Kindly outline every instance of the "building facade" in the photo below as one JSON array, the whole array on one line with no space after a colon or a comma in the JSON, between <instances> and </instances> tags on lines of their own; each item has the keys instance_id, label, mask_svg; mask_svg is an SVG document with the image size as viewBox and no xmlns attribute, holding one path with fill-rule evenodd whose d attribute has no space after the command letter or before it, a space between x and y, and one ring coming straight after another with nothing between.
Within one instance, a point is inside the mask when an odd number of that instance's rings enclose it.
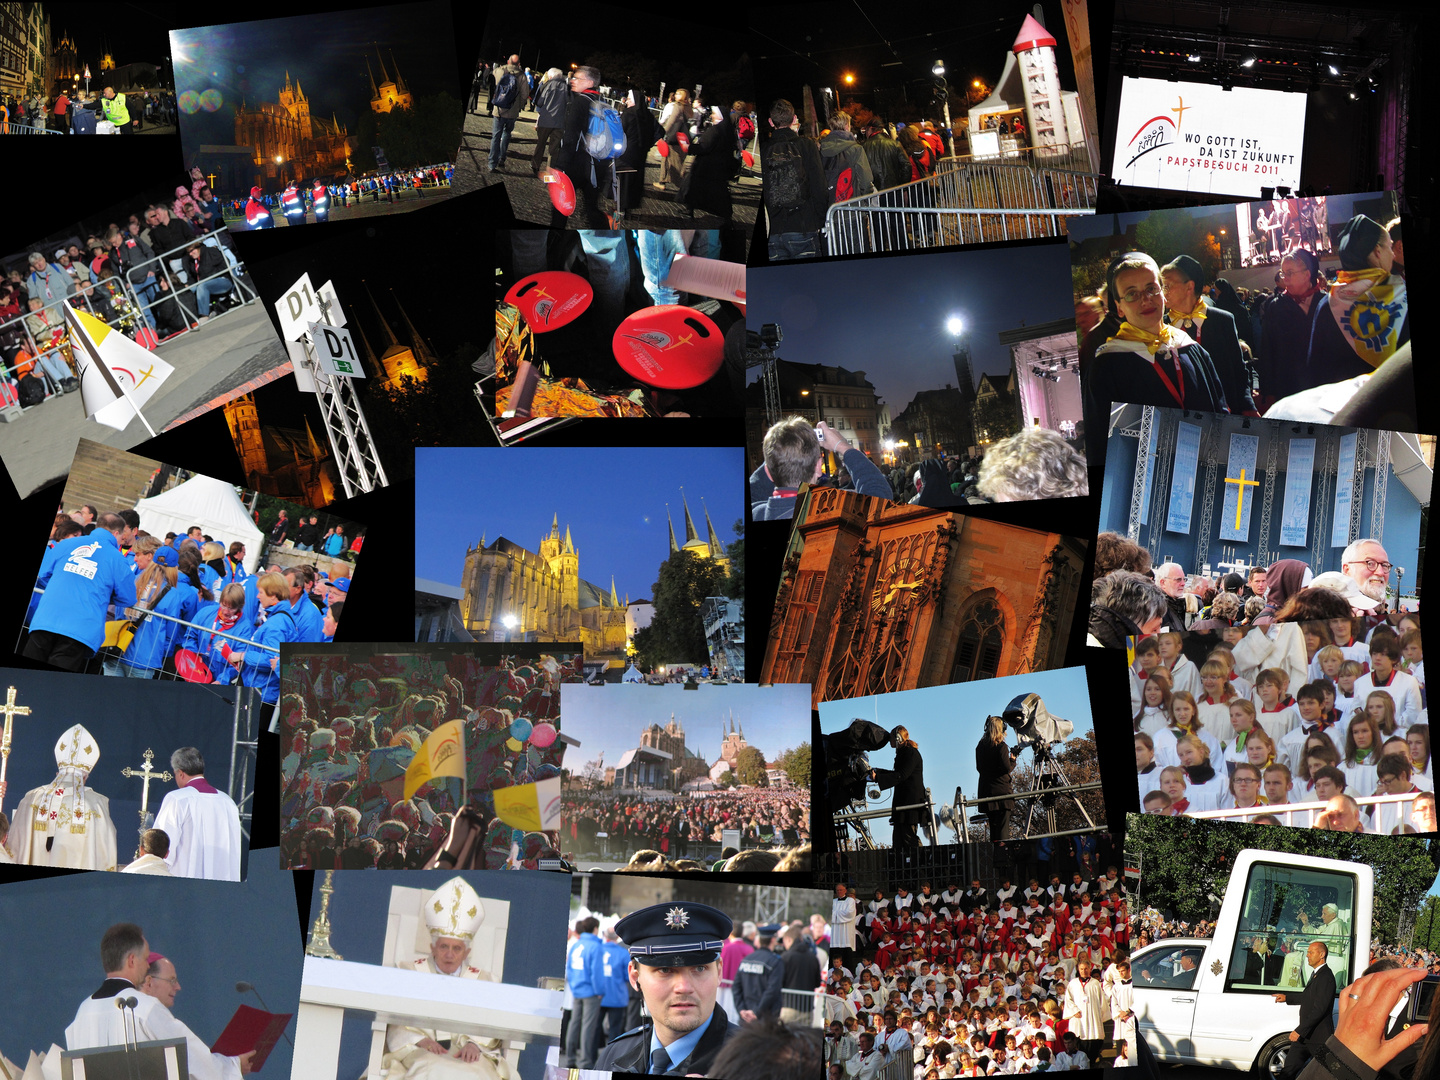
<instances>
[{"instance_id":1,"label":"building facade","mask_svg":"<svg viewBox=\"0 0 1440 1080\"><path fill-rule=\"evenodd\" d=\"M769 631L760 683L798 682L812 685L812 703L1060 667L1079 598L1078 587L1088 545L1081 540L922 507L891 503L831 489L815 489L797 504L791 552L786 560Z\"/></svg>"},{"instance_id":2,"label":"building facade","mask_svg":"<svg viewBox=\"0 0 1440 1080\"><path fill-rule=\"evenodd\" d=\"M936 456L943 452L950 456L965 455L972 443L971 405L965 396L948 382L943 389L920 390L894 419L891 429L891 437L908 445L899 456L901 460L911 461Z\"/></svg>"},{"instance_id":3,"label":"building facade","mask_svg":"<svg viewBox=\"0 0 1440 1080\"><path fill-rule=\"evenodd\" d=\"M661 751L668 755L670 763L668 770L671 790L678 790L684 783L708 775L708 766L703 756L688 749L685 744L685 730L672 713L669 723L664 727L653 724L642 732L640 739L640 747Z\"/></svg>"},{"instance_id":4,"label":"building facade","mask_svg":"<svg viewBox=\"0 0 1440 1080\"><path fill-rule=\"evenodd\" d=\"M0 96L17 98L26 93L29 45L29 16L25 4L14 2L0 3Z\"/></svg>"},{"instance_id":5,"label":"building facade","mask_svg":"<svg viewBox=\"0 0 1440 1080\"><path fill-rule=\"evenodd\" d=\"M316 438L307 421L304 430L261 425L254 396L246 393L224 405L225 416L246 477L246 486L269 495L296 500L306 506L325 506L335 499L340 487L337 471L331 453Z\"/></svg>"},{"instance_id":6,"label":"building facade","mask_svg":"<svg viewBox=\"0 0 1440 1080\"><path fill-rule=\"evenodd\" d=\"M381 310L366 280L365 287L372 306L374 317L379 323L386 346L383 352L377 354L371 346L364 329L363 321L357 318L356 325L359 331L362 357L367 363L373 379L388 386L397 386L408 378L423 382L427 378L429 366L436 362L436 356L424 338L420 335L392 290L390 294L409 339L409 344L403 344L397 337L389 319Z\"/></svg>"},{"instance_id":7,"label":"building facade","mask_svg":"<svg viewBox=\"0 0 1440 1080\"><path fill-rule=\"evenodd\" d=\"M376 49L381 71L381 82L377 85L367 57L367 66L372 90L371 109L377 113L387 113L395 109L409 109L413 103L413 98L404 81L394 60L392 50L391 65L395 72L393 80L387 71L377 45Z\"/></svg>"},{"instance_id":8,"label":"building facade","mask_svg":"<svg viewBox=\"0 0 1440 1080\"><path fill-rule=\"evenodd\" d=\"M250 147L255 185L298 179L303 181L316 176L331 177L345 174L348 170L348 160L354 148L354 139L334 117L329 121L311 115L309 103L298 80L292 85L288 71L277 101L248 105L243 99L235 114L234 141L236 145Z\"/></svg>"},{"instance_id":9,"label":"building facade","mask_svg":"<svg viewBox=\"0 0 1440 1080\"><path fill-rule=\"evenodd\" d=\"M976 445L982 448L1013 434L1018 430L1013 376L1005 379L983 374L976 389L974 409L974 436Z\"/></svg>"}]
</instances>

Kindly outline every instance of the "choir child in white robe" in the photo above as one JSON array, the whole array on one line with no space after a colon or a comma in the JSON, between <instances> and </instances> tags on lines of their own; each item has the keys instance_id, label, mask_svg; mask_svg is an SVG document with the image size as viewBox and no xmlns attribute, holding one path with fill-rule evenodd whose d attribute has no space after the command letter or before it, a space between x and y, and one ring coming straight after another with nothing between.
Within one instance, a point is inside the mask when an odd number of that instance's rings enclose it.
<instances>
[{"instance_id":1,"label":"choir child in white robe","mask_svg":"<svg viewBox=\"0 0 1440 1080\"><path fill-rule=\"evenodd\" d=\"M500 1039L479 1039L436 1029L392 1024L387 1027L383 1065L387 1080L509 1080L510 1072ZM458 876L446 882L427 899L422 909L431 940L431 954L415 959L410 966L417 971L469 979L494 981L491 974L468 963L472 941L485 915L479 897L464 879Z\"/></svg>"},{"instance_id":2,"label":"choir child in white robe","mask_svg":"<svg viewBox=\"0 0 1440 1080\"><path fill-rule=\"evenodd\" d=\"M149 829L142 834L141 846L134 861L121 869L122 873L139 874L157 876L173 876L170 867L164 860L169 850L169 838L163 830Z\"/></svg>"},{"instance_id":3,"label":"choir child in white robe","mask_svg":"<svg viewBox=\"0 0 1440 1080\"><path fill-rule=\"evenodd\" d=\"M1133 991L1129 960L1123 960L1115 964L1116 976L1107 983L1107 991L1111 1014L1114 1019L1114 1028L1113 1037L1117 1040L1124 1039L1129 1047L1135 1046L1136 1029L1133 1008Z\"/></svg>"},{"instance_id":4,"label":"choir child in white robe","mask_svg":"<svg viewBox=\"0 0 1440 1080\"><path fill-rule=\"evenodd\" d=\"M154 825L170 837L170 850L165 860L174 876L233 881L240 881L241 833L238 810L229 796L210 785L203 777L204 760L197 748L183 747L172 753L170 762L177 788L164 796Z\"/></svg>"},{"instance_id":5,"label":"choir child in white robe","mask_svg":"<svg viewBox=\"0 0 1440 1080\"><path fill-rule=\"evenodd\" d=\"M74 1020L66 1029L66 1049L74 1050L125 1045L128 1009L117 1008L117 998L133 999L134 1037L139 1042L185 1038L190 1080L236 1080L249 1072L253 1051L235 1058L210 1053L208 1046L172 1014L164 998L140 990L149 975L152 955L141 927L123 922L109 928L101 940L101 961L107 978L96 992L81 1003ZM178 979L171 983L151 982L156 993L166 995L171 1004L179 988Z\"/></svg>"},{"instance_id":6,"label":"choir child in white robe","mask_svg":"<svg viewBox=\"0 0 1440 1080\"><path fill-rule=\"evenodd\" d=\"M1202 693L1201 673L1196 666L1182 651L1183 635L1175 631L1168 631L1157 635L1161 665L1169 671L1173 689L1188 692L1197 697Z\"/></svg>"},{"instance_id":7,"label":"choir child in white robe","mask_svg":"<svg viewBox=\"0 0 1440 1080\"><path fill-rule=\"evenodd\" d=\"M10 853L19 864L113 871L117 864L117 835L108 810L108 799L86 787L86 780L101 756L94 738L78 723L62 734L55 747L57 773L54 782L31 790L18 803L9 842Z\"/></svg>"},{"instance_id":8,"label":"choir child in white robe","mask_svg":"<svg viewBox=\"0 0 1440 1080\"><path fill-rule=\"evenodd\" d=\"M1422 720L1423 707L1418 680L1397 667L1401 656L1399 642L1393 632L1381 633L1376 632L1370 644L1370 671L1355 681L1355 696L1365 700L1373 690L1387 691L1394 703L1395 721L1398 727L1405 728Z\"/></svg>"}]
</instances>

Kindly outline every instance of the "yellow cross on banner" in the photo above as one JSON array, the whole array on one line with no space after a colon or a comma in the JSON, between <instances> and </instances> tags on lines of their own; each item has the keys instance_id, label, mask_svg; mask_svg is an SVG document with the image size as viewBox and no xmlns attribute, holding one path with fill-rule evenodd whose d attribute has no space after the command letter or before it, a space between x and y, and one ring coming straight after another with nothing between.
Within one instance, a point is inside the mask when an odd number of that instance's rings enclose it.
<instances>
[{"instance_id":1,"label":"yellow cross on banner","mask_svg":"<svg viewBox=\"0 0 1440 1080\"><path fill-rule=\"evenodd\" d=\"M1246 470L1242 468L1239 479L1225 478L1224 482L1228 484L1236 484L1238 488L1237 509L1235 527L1237 531L1241 528L1241 521L1244 490L1246 486L1258 486L1258 481L1245 480Z\"/></svg>"}]
</instances>

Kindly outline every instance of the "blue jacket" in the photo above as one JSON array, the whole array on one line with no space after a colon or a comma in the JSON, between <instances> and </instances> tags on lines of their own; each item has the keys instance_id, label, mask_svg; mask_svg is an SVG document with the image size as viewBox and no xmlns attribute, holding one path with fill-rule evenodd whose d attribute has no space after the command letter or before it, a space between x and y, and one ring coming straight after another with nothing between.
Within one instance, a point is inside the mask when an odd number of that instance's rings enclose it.
<instances>
[{"instance_id":1,"label":"blue jacket","mask_svg":"<svg viewBox=\"0 0 1440 1080\"><path fill-rule=\"evenodd\" d=\"M259 610L258 599L258 585L259 575L252 575L242 583L246 595L245 603L242 609L241 621L253 626L257 623Z\"/></svg>"},{"instance_id":2,"label":"blue jacket","mask_svg":"<svg viewBox=\"0 0 1440 1080\"><path fill-rule=\"evenodd\" d=\"M208 633L188 626L185 630L181 646L197 653L205 660L217 684L228 685L234 681L235 671L226 660L221 650L224 646L243 651L244 645L218 636L212 632ZM190 621L198 624L214 627L220 606L217 601L201 606ZM255 629L253 621L247 621L242 615L228 633L240 638L253 638Z\"/></svg>"},{"instance_id":3,"label":"blue jacket","mask_svg":"<svg viewBox=\"0 0 1440 1080\"><path fill-rule=\"evenodd\" d=\"M47 542L47 547L41 563L40 574L46 574L52 570L54 565L57 542ZM32 590L25 618L25 625L29 626L43 594Z\"/></svg>"},{"instance_id":4,"label":"blue jacket","mask_svg":"<svg viewBox=\"0 0 1440 1080\"><path fill-rule=\"evenodd\" d=\"M338 555L344 550L345 544L345 538L339 534L333 534L324 542L325 553L333 557Z\"/></svg>"},{"instance_id":5,"label":"blue jacket","mask_svg":"<svg viewBox=\"0 0 1440 1080\"><path fill-rule=\"evenodd\" d=\"M271 669L271 660L276 654L257 648L246 650L241 673L243 686L262 688L262 703L272 704L279 700L279 680L278 668ZM268 617L255 633L252 640L259 645L266 645L277 648L283 643L298 640L297 626L293 615L286 604L278 603L269 609Z\"/></svg>"},{"instance_id":6,"label":"blue jacket","mask_svg":"<svg viewBox=\"0 0 1440 1080\"><path fill-rule=\"evenodd\" d=\"M223 577L225 584L238 583L243 584L250 576L258 576L248 574L242 563L235 563L227 556L225 560L226 571Z\"/></svg>"},{"instance_id":7,"label":"blue jacket","mask_svg":"<svg viewBox=\"0 0 1440 1080\"><path fill-rule=\"evenodd\" d=\"M171 656L187 628L165 619L146 618L138 627L129 647L123 655L123 662L126 666L150 672L152 678L163 667L165 660ZM171 616L189 621L194 615L197 605L197 591L187 582L182 582L167 590L154 609L157 613Z\"/></svg>"},{"instance_id":8,"label":"blue jacket","mask_svg":"<svg viewBox=\"0 0 1440 1080\"><path fill-rule=\"evenodd\" d=\"M307 594L302 593L301 597L290 608L296 622L298 635L294 640L305 642L320 642L324 636L322 615Z\"/></svg>"},{"instance_id":9,"label":"blue jacket","mask_svg":"<svg viewBox=\"0 0 1440 1080\"><path fill-rule=\"evenodd\" d=\"M571 945L567 955L567 983L575 999L600 996L605 989L603 970L603 944L594 933L585 933Z\"/></svg>"},{"instance_id":10,"label":"blue jacket","mask_svg":"<svg viewBox=\"0 0 1440 1080\"><path fill-rule=\"evenodd\" d=\"M37 607L29 629L46 631L74 639L97 652L103 640L109 605L113 603L118 610L136 603L135 579L120 550L116 536L105 529L97 529L89 536L72 537L56 545L53 562L39 576L38 585L46 590Z\"/></svg>"},{"instance_id":11,"label":"blue jacket","mask_svg":"<svg viewBox=\"0 0 1440 1080\"><path fill-rule=\"evenodd\" d=\"M216 570L207 563L201 563L197 571L203 585L210 595L206 599L213 598L215 592L214 587L216 582L220 580L220 575Z\"/></svg>"},{"instance_id":12,"label":"blue jacket","mask_svg":"<svg viewBox=\"0 0 1440 1080\"><path fill-rule=\"evenodd\" d=\"M620 942L602 942L602 976L604 987L601 1005L606 1008L620 1008L628 1006L630 988L628 974L628 966L630 958L629 950Z\"/></svg>"}]
</instances>

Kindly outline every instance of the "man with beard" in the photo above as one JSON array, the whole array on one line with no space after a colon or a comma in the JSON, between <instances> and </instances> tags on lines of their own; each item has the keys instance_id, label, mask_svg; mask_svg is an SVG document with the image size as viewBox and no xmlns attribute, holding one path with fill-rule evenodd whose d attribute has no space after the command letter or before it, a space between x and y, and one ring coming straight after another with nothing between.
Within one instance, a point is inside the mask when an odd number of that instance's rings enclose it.
<instances>
[{"instance_id":1,"label":"man with beard","mask_svg":"<svg viewBox=\"0 0 1440 1080\"><path fill-rule=\"evenodd\" d=\"M705 1075L722 1045L739 1030L716 1005L720 976L719 954L733 923L729 915L708 905L681 901L642 908L617 922L615 929L630 951L629 979L644 997L649 1019L645 1024L614 1039L601 1052L594 1068L600 1071L688 1075Z\"/></svg>"}]
</instances>

